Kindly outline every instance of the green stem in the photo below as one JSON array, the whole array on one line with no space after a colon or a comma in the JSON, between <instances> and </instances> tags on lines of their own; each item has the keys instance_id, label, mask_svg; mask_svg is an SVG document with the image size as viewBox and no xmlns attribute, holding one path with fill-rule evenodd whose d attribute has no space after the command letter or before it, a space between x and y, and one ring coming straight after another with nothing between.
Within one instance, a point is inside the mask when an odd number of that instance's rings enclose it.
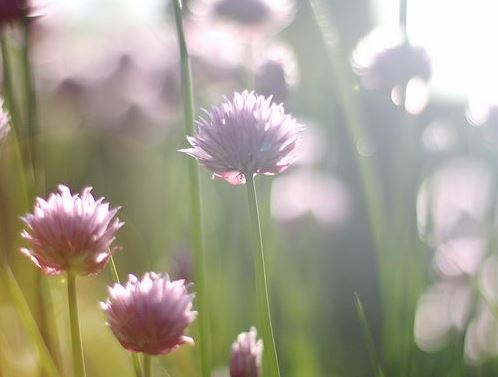
<instances>
[{"instance_id":1,"label":"green stem","mask_svg":"<svg viewBox=\"0 0 498 377\"><path fill-rule=\"evenodd\" d=\"M143 362L144 366L143 375L145 377L151 377L151 356L147 354L143 354Z\"/></svg>"},{"instance_id":2,"label":"green stem","mask_svg":"<svg viewBox=\"0 0 498 377\"><path fill-rule=\"evenodd\" d=\"M362 327L368 352L373 373L375 377L386 377L382 369L376 349L371 330L359 295L355 291L354 296L354 300L357 312L358 318Z\"/></svg>"},{"instance_id":3,"label":"green stem","mask_svg":"<svg viewBox=\"0 0 498 377\"><path fill-rule=\"evenodd\" d=\"M37 121L36 98L33 82L33 76L30 55L29 28L28 21L26 18L23 29L23 33L24 41L22 51L22 65L24 76L24 86L26 102L27 115L28 144L35 184L36 188L36 183L39 178L37 168L37 160L38 156L37 151L38 127Z\"/></svg>"},{"instance_id":4,"label":"green stem","mask_svg":"<svg viewBox=\"0 0 498 377\"><path fill-rule=\"evenodd\" d=\"M76 289L76 276L72 273L68 271L67 276L68 299L70 319L71 334L72 346L73 364L75 377L85 377L86 375L83 351L80 328L78 311Z\"/></svg>"},{"instance_id":5,"label":"green stem","mask_svg":"<svg viewBox=\"0 0 498 377\"><path fill-rule=\"evenodd\" d=\"M199 315L197 323L197 341L200 357L202 377L210 377L211 364L209 350L209 313L206 295L205 268L204 258L202 214L200 181L199 174L199 167L197 163L194 159L189 159L190 193L193 246L195 277L196 296ZM194 116L193 91L190 62L183 28L181 0L173 0L174 11L181 61L182 93L185 130L187 135L194 135Z\"/></svg>"},{"instance_id":6,"label":"green stem","mask_svg":"<svg viewBox=\"0 0 498 377\"><path fill-rule=\"evenodd\" d=\"M133 353L131 354L132 360L132 362L134 370L136 377L142 377L142 372L140 362L138 355L139 354ZM113 256L111 256L110 259L111 272L114 282L119 284L120 280L116 265Z\"/></svg>"},{"instance_id":7,"label":"green stem","mask_svg":"<svg viewBox=\"0 0 498 377\"><path fill-rule=\"evenodd\" d=\"M4 94L6 102L7 107L10 115L12 127L18 141L21 142L22 140L22 136L20 126L19 118L18 114L19 114L15 101L14 91L11 79L12 75L11 74L10 59L8 51L8 47L6 39L3 33L0 38L0 42L1 48L3 69L4 89Z\"/></svg>"},{"instance_id":8,"label":"green stem","mask_svg":"<svg viewBox=\"0 0 498 377\"><path fill-rule=\"evenodd\" d=\"M47 375L53 377L61 377L56 367L51 355L39 330L36 322L29 308L29 306L15 277L11 269L6 265L1 266L1 267L0 279L6 287L9 294L14 304L28 335L36 348L37 351L40 358L42 368Z\"/></svg>"},{"instance_id":9,"label":"green stem","mask_svg":"<svg viewBox=\"0 0 498 377\"><path fill-rule=\"evenodd\" d=\"M264 370L263 375L270 377L279 377L280 373L273 332L270 309L264 252L257 199L254 177L250 174L246 174L248 201L251 220L255 272L259 327L262 332L262 336L264 344Z\"/></svg>"},{"instance_id":10,"label":"green stem","mask_svg":"<svg viewBox=\"0 0 498 377\"><path fill-rule=\"evenodd\" d=\"M330 12L322 0L309 0L313 14L326 47L331 65L333 76L333 81L337 87L337 98L345 116L347 128L359 171L364 197L366 204L369 224L376 250L380 254L383 249L382 245L385 219L384 220L381 188L377 168L372 157L363 157L357 151L357 143L363 140L369 140L365 128L361 108L353 91L354 83L351 70L347 66L347 59L344 59L341 51L339 34L330 20L332 19Z\"/></svg>"}]
</instances>

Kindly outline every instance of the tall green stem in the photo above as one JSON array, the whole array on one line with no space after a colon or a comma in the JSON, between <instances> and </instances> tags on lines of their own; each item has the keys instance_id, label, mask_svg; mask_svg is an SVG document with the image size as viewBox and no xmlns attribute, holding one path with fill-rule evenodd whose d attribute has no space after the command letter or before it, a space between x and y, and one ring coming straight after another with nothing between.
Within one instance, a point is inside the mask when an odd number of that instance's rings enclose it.
<instances>
[{"instance_id":1,"label":"tall green stem","mask_svg":"<svg viewBox=\"0 0 498 377\"><path fill-rule=\"evenodd\" d=\"M246 179L247 190L252 232L256 289L259 328L262 332L262 336L264 344L264 360L263 365L264 370L263 375L270 377L279 377L280 373L272 326L267 281L264 250L260 222L256 191L253 175L247 174Z\"/></svg>"},{"instance_id":2,"label":"tall green stem","mask_svg":"<svg viewBox=\"0 0 498 377\"><path fill-rule=\"evenodd\" d=\"M73 364L75 377L85 377L86 375L83 351L80 328L77 302L76 287L76 277L73 273L69 272L67 274L68 302L69 306L70 322L72 346Z\"/></svg>"},{"instance_id":3,"label":"tall green stem","mask_svg":"<svg viewBox=\"0 0 498 377\"><path fill-rule=\"evenodd\" d=\"M56 367L51 355L39 330L36 322L30 310L29 306L15 277L11 270L7 265L0 266L0 280L5 285L23 324L27 333L37 350L43 370L49 377L61 377Z\"/></svg>"},{"instance_id":4,"label":"tall green stem","mask_svg":"<svg viewBox=\"0 0 498 377\"><path fill-rule=\"evenodd\" d=\"M29 24L28 24L29 20L26 19L23 26L24 40L22 51L22 67L24 75L24 86L26 103L27 115L28 146L31 159L32 166L35 184L36 188L36 183L39 178L37 169L38 155L37 151L38 127L37 120L36 97L33 82L33 75L30 57Z\"/></svg>"},{"instance_id":5,"label":"tall green stem","mask_svg":"<svg viewBox=\"0 0 498 377\"><path fill-rule=\"evenodd\" d=\"M144 370L143 375L145 377L151 377L151 356L147 354L144 354L143 357Z\"/></svg>"},{"instance_id":6,"label":"tall green stem","mask_svg":"<svg viewBox=\"0 0 498 377\"><path fill-rule=\"evenodd\" d=\"M3 33L0 37L1 50L2 56L3 71L4 89L4 94L6 102L9 112L11 120L12 127L18 141L21 142L22 138L19 119L17 106L16 106L13 86L11 78L11 74L10 57L8 51L8 47L6 39Z\"/></svg>"},{"instance_id":7,"label":"tall green stem","mask_svg":"<svg viewBox=\"0 0 498 377\"><path fill-rule=\"evenodd\" d=\"M203 242L203 232L201 198L201 194L199 174L199 167L197 163L194 159L189 159L190 194L192 230L193 242L196 296L199 315L198 322L197 344L199 349L202 377L210 377L210 372L211 364L209 350L209 312L206 297L205 270ZM181 62L182 92L185 130L187 135L193 135L194 131L194 117L193 92L190 62L185 37L182 18L182 9L181 0L173 0L174 10Z\"/></svg>"}]
</instances>

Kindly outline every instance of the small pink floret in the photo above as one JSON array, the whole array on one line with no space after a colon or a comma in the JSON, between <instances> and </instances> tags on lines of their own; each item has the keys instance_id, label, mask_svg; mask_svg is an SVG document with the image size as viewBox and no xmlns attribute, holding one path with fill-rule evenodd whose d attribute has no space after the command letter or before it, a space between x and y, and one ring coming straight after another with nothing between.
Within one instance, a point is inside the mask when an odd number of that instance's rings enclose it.
<instances>
[{"instance_id":1,"label":"small pink floret","mask_svg":"<svg viewBox=\"0 0 498 377\"><path fill-rule=\"evenodd\" d=\"M262 340L257 340L257 333L255 328L251 327L250 331L239 334L237 340L233 343L230 364L230 377L259 377L261 373L263 346Z\"/></svg>"},{"instance_id":2,"label":"small pink floret","mask_svg":"<svg viewBox=\"0 0 498 377\"><path fill-rule=\"evenodd\" d=\"M194 340L184 334L189 324L195 320L197 312L192 310L193 294L188 293L184 280L170 280L169 276L152 273L146 273L141 280L131 274L126 285L117 284L109 288L109 297L106 302L101 305L107 316L108 324L114 334L123 347L132 352L140 352L152 355L166 354L180 346L186 344L194 345Z\"/></svg>"},{"instance_id":3,"label":"small pink floret","mask_svg":"<svg viewBox=\"0 0 498 377\"><path fill-rule=\"evenodd\" d=\"M26 255L45 273L51 275L57 275L68 271L80 275L88 275L100 272L106 266L111 256L120 248L111 246L115 238L115 233L124 225L115 216L119 208L109 209L109 204L104 202L104 197L96 201L91 193L91 188L87 187L79 194L72 195L68 187L60 184L58 193L52 193L47 200L38 197L33 212L22 218L27 227L21 234L28 241L29 247L21 249L22 253Z\"/></svg>"}]
</instances>

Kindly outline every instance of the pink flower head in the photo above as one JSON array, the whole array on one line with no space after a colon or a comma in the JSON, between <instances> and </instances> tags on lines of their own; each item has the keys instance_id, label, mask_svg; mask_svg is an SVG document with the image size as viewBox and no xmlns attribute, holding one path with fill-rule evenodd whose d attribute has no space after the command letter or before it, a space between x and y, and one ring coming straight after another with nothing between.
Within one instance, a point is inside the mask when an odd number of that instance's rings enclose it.
<instances>
[{"instance_id":1,"label":"pink flower head","mask_svg":"<svg viewBox=\"0 0 498 377\"><path fill-rule=\"evenodd\" d=\"M109 288L109 297L107 301L101 304L108 318L108 324L114 334L123 347L132 352L140 352L153 355L165 354L184 344L194 344L193 339L184 335L185 328L197 317L197 312L192 310L193 294L189 294L183 280L177 280L171 281L168 275L163 275L152 273L146 273L141 281L131 274L126 285L117 284Z\"/></svg>"},{"instance_id":2,"label":"pink flower head","mask_svg":"<svg viewBox=\"0 0 498 377\"><path fill-rule=\"evenodd\" d=\"M271 102L273 98L257 95L253 92L244 91L243 93L235 93L231 100L227 98L221 105L212 107L211 112L206 112L208 118L199 118L196 136L187 138L192 147L181 151L192 156L210 170L214 172L214 176L222 178L233 185L244 184L248 175L253 176L257 174L274 175L286 170L295 159L294 153L302 128L291 115L286 114L282 104L277 105Z\"/></svg>"},{"instance_id":3,"label":"pink flower head","mask_svg":"<svg viewBox=\"0 0 498 377\"><path fill-rule=\"evenodd\" d=\"M4 24L13 22L21 19L26 13L26 1L22 0L0 0L0 26L4 25Z\"/></svg>"},{"instance_id":4,"label":"pink flower head","mask_svg":"<svg viewBox=\"0 0 498 377\"><path fill-rule=\"evenodd\" d=\"M9 124L9 116L7 112L5 112L2 108L2 102L0 99L0 144L4 141L10 129Z\"/></svg>"},{"instance_id":5,"label":"pink flower head","mask_svg":"<svg viewBox=\"0 0 498 377\"><path fill-rule=\"evenodd\" d=\"M239 334L236 341L232 345L232 351L230 363L230 377L260 377L262 360L263 346L262 340L257 340L257 333L255 328L251 327L250 331Z\"/></svg>"},{"instance_id":6,"label":"pink flower head","mask_svg":"<svg viewBox=\"0 0 498 377\"><path fill-rule=\"evenodd\" d=\"M86 275L98 273L105 267L109 259L118 248L110 246L115 238L115 233L123 224L117 217L113 220L119 208L109 210L109 204L104 202L102 197L96 201L92 195L90 187L85 188L81 193L72 196L68 187L60 184L58 193L52 193L47 200L38 198L32 214L28 214L21 219L26 223L28 229L23 231L22 236L30 243L30 248L21 249L22 253L28 256L45 274L56 275L68 271L81 275Z\"/></svg>"}]
</instances>

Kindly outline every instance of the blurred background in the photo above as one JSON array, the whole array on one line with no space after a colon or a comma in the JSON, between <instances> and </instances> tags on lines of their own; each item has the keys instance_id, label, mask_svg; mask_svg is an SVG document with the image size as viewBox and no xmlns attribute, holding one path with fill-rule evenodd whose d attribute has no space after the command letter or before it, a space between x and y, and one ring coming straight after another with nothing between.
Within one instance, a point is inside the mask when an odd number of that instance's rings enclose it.
<instances>
[{"instance_id":1,"label":"blurred background","mask_svg":"<svg viewBox=\"0 0 498 377\"><path fill-rule=\"evenodd\" d=\"M496 256L498 140L498 55L493 47L498 25L495 21L498 5L488 0L435 1L359 0L190 0L185 3L185 28L192 61L196 112L247 88L273 97L306 126L296 164L278 177L257 177L267 255L273 321L283 377L374 376L380 366L384 376L495 376L498 370L498 260ZM44 172L44 196L62 182L76 191L88 185L115 206L122 206L119 217L126 223L116 242L124 248L115 258L121 276L153 270L192 281L187 157L176 151L187 146L182 122L179 58L171 4L166 0L41 0L33 4L30 33L40 126L39 162ZM205 168L201 170L214 377L226 376L230 347L237 334L254 324L256 311L245 188L212 179ZM9 135L0 148L0 246L35 313L42 300L51 310L37 317L63 376L71 375L68 318L64 277L42 278L50 288L42 298L33 287L40 278L29 260L19 253L21 224L20 218L28 209L20 193L15 144ZM112 277L107 269L102 275L80 279L78 289L88 376L133 376L131 361L106 327L98 302L104 300ZM39 376L36 355L4 287L0 287L0 376ZM186 347L158 359L158 376L197 376L195 351ZM14 26L5 32L14 62L20 57L20 33ZM355 294L363 306L366 322L362 317Z\"/></svg>"}]
</instances>

